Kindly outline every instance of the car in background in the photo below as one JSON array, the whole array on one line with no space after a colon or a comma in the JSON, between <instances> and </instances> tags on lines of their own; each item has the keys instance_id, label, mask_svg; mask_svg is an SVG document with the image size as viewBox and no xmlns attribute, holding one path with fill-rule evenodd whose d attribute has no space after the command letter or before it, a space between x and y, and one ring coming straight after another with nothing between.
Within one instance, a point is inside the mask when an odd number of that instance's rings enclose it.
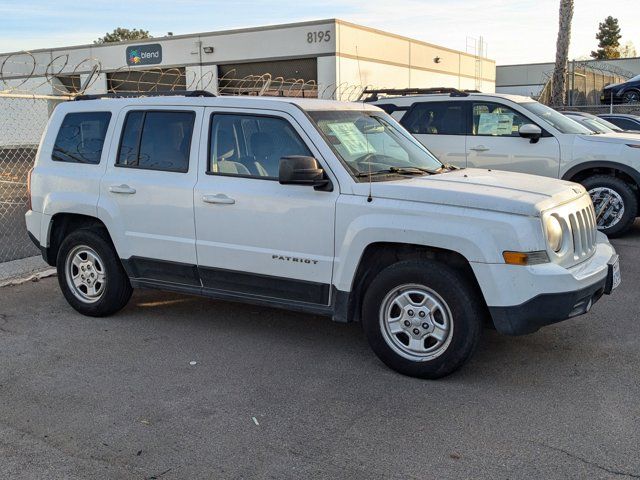
<instances>
[{"instance_id":1,"label":"car in background","mask_svg":"<svg viewBox=\"0 0 640 480\"><path fill-rule=\"evenodd\" d=\"M598 229L612 237L621 235L631 227L638 213L640 182L640 136L620 133L596 134L581 124L551 108L524 96L467 92L449 88L427 89L365 90L361 99L373 103L391 115L444 163L460 167L479 168L520 172L570 180L582 184L589 192L595 207Z\"/></svg>"},{"instance_id":2,"label":"car in background","mask_svg":"<svg viewBox=\"0 0 640 480\"><path fill-rule=\"evenodd\" d=\"M586 112L568 111L561 111L562 114L580 123L595 133L623 133L635 134L640 133L640 130L626 130L604 119L592 114Z\"/></svg>"},{"instance_id":3,"label":"car in background","mask_svg":"<svg viewBox=\"0 0 640 480\"><path fill-rule=\"evenodd\" d=\"M640 103L640 75L636 75L636 76L622 83L611 84L604 87L600 98L602 103L608 104L612 103L616 104L623 103Z\"/></svg>"},{"instance_id":4,"label":"car in background","mask_svg":"<svg viewBox=\"0 0 640 480\"><path fill-rule=\"evenodd\" d=\"M607 114L601 114L597 116L615 125L624 130L635 131L640 131L640 116L631 114L619 114L611 113Z\"/></svg>"}]
</instances>

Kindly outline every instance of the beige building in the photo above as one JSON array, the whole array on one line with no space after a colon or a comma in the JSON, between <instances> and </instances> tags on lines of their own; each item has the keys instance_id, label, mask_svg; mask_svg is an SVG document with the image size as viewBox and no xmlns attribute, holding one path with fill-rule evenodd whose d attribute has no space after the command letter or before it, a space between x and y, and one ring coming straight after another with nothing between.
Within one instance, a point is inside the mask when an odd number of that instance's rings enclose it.
<instances>
[{"instance_id":1,"label":"beige building","mask_svg":"<svg viewBox=\"0 0 640 480\"><path fill-rule=\"evenodd\" d=\"M0 54L0 62L3 66L2 76L6 83L2 90L14 88L45 94L53 94L82 89L88 93L177 89L203 89L223 93L242 92L298 94L303 90L305 95L332 98L353 99L365 85L379 88L432 87L451 87L491 92L495 90L495 62L489 59L335 19L166 37L102 45L87 45L34 51L29 53Z\"/></svg>"}]
</instances>

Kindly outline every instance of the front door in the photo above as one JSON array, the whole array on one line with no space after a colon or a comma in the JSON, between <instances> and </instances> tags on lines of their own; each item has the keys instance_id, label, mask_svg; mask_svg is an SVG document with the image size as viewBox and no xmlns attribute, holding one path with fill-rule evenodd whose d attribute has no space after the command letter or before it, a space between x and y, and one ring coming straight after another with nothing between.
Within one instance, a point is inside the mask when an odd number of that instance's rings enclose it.
<instances>
[{"instance_id":1,"label":"front door","mask_svg":"<svg viewBox=\"0 0 640 480\"><path fill-rule=\"evenodd\" d=\"M257 112L217 109L207 109L203 129L198 181L194 193L199 271L204 288L240 295L244 298L258 297L262 299L328 305L334 254L334 220L338 186L334 179L332 192L316 190L311 186L281 185L278 181L279 160L282 156L293 155L313 156L322 164L319 153L293 118L283 113L266 116Z\"/></svg>"},{"instance_id":2,"label":"front door","mask_svg":"<svg viewBox=\"0 0 640 480\"><path fill-rule=\"evenodd\" d=\"M467 166L471 168L484 168L533 174L557 178L559 174L560 148L558 140L552 136L543 136L536 143L531 143L529 139L519 137L519 126L534 123L523 114L509 107L499 103L482 101L471 101L472 117L471 131L466 141L467 149Z\"/></svg>"}]
</instances>

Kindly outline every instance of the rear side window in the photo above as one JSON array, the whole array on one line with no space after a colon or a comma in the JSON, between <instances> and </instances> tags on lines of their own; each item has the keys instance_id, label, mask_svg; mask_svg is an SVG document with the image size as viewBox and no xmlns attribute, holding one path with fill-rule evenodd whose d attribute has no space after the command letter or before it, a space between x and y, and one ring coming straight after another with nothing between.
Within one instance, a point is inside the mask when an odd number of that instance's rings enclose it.
<instances>
[{"instance_id":1,"label":"rear side window","mask_svg":"<svg viewBox=\"0 0 640 480\"><path fill-rule=\"evenodd\" d=\"M85 112L81 113L70 113L65 116L56 138L52 153L52 161L93 164L99 164L107 130L111 116L111 112Z\"/></svg>"},{"instance_id":2,"label":"rear side window","mask_svg":"<svg viewBox=\"0 0 640 480\"><path fill-rule=\"evenodd\" d=\"M608 117L602 117L606 120L614 124L620 128L624 130L640 130L640 123L635 123L632 121L624 118Z\"/></svg>"},{"instance_id":3,"label":"rear side window","mask_svg":"<svg viewBox=\"0 0 640 480\"><path fill-rule=\"evenodd\" d=\"M464 102L424 102L415 104L400 122L411 134L467 135L465 108Z\"/></svg>"},{"instance_id":4,"label":"rear side window","mask_svg":"<svg viewBox=\"0 0 640 480\"><path fill-rule=\"evenodd\" d=\"M124 124L116 166L186 173L189 168L189 156L195 118L195 112L173 111L133 111L128 113Z\"/></svg>"}]
</instances>

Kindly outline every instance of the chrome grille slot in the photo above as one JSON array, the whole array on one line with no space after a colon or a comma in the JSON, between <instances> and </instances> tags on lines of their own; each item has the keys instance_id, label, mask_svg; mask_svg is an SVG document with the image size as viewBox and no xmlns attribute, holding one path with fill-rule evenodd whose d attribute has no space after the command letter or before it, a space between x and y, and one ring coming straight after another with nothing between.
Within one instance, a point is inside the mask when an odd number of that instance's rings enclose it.
<instances>
[{"instance_id":1,"label":"chrome grille slot","mask_svg":"<svg viewBox=\"0 0 640 480\"><path fill-rule=\"evenodd\" d=\"M579 228L577 223L576 216L573 212L569 215L569 219L573 238L574 254L579 256L579 253L582 249L582 244L579 232Z\"/></svg>"},{"instance_id":2,"label":"chrome grille slot","mask_svg":"<svg viewBox=\"0 0 640 480\"><path fill-rule=\"evenodd\" d=\"M574 249L574 256L575 260L579 261L591 255L595 251L596 237L596 231L595 216L592 205L588 206L569 214L569 223L571 227Z\"/></svg>"}]
</instances>

